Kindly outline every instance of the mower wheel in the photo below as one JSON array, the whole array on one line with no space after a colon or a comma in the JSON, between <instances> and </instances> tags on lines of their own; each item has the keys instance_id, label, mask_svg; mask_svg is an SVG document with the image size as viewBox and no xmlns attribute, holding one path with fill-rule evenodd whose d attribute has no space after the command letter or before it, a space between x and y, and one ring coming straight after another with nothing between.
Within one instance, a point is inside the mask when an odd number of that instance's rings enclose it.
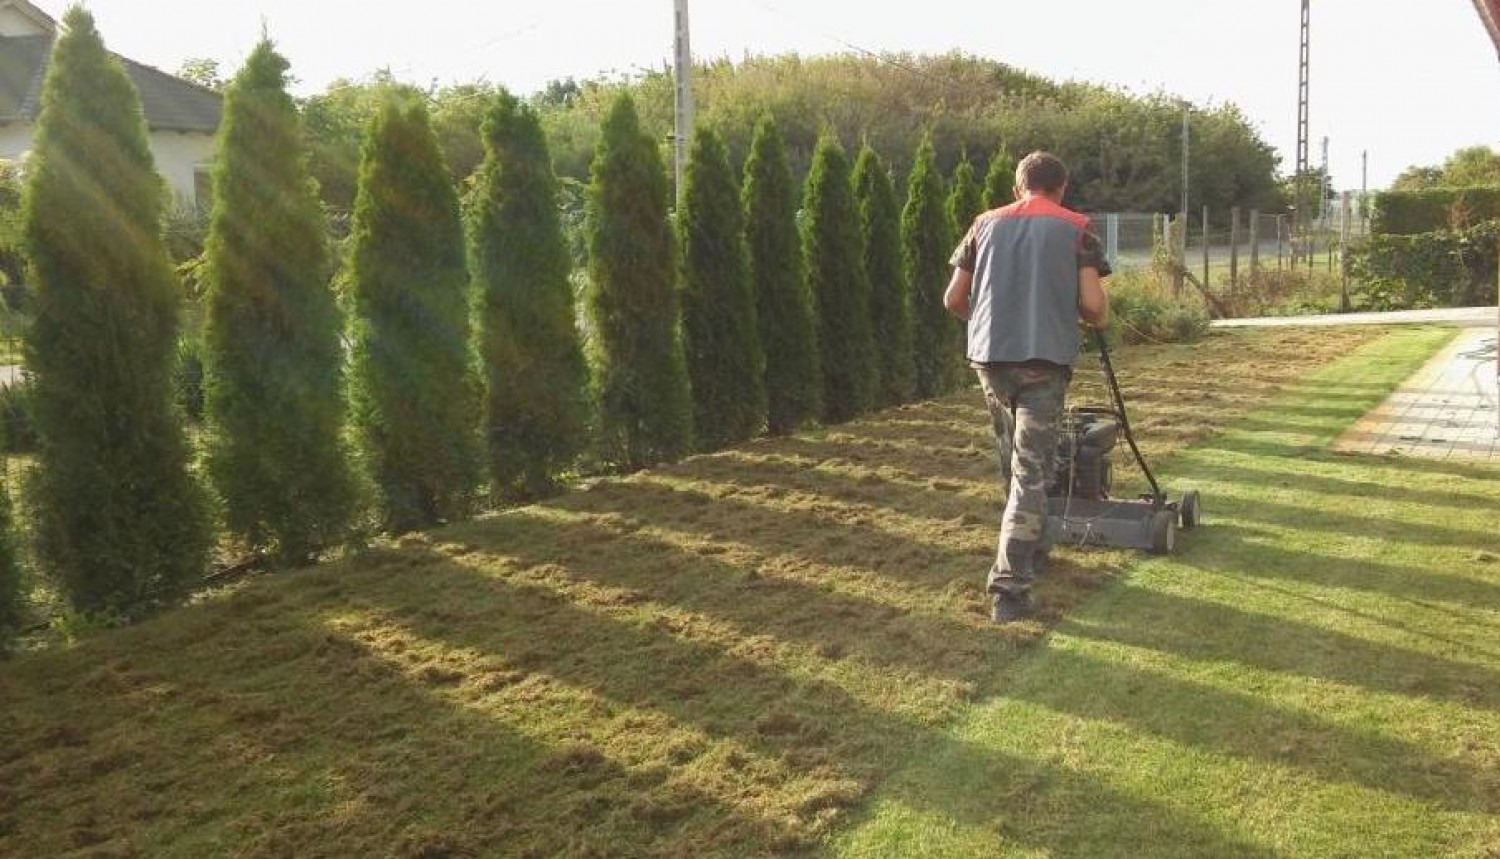
<instances>
[{"instance_id":1,"label":"mower wheel","mask_svg":"<svg viewBox=\"0 0 1500 859\"><path fill-rule=\"evenodd\" d=\"M1188 490L1183 496L1179 504L1180 523L1182 530L1191 530L1199 526L1202 521L1200 493L1196 490Z\"/></svg>"},{"instance_id":2,"label":"mower wheel","mask_svg":"<svg viewBox=\"0 0 1500 859\"><path fill-rule=\"evenodd\" d=\"M1170 509L1164 509L1155 513L1151 520L1151 553L1157 555L1170 555L1175 550L1175 546L1178 524L1178 514Z\"/></svg>"}]
</instances>

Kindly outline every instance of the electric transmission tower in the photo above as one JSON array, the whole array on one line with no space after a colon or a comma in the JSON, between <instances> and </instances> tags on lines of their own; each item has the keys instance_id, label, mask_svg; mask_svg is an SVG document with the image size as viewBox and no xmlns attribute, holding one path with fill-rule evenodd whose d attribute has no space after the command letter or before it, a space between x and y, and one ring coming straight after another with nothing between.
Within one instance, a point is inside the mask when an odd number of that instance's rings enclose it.
<instances>
[{"instance_id":1,"label":"electric transmission tower","mask_svg":"<svg viewBox=\"0 0 1500 859\"><path fill-rule=\"evenodd\" d=\"M691 78L692 62L688 8L688 0L675 0L675 108L674 159L676 199L681 202L684 185L685 167L689 153L689 142L693 128L695 111Z\"/></svg>"}]
</instances>

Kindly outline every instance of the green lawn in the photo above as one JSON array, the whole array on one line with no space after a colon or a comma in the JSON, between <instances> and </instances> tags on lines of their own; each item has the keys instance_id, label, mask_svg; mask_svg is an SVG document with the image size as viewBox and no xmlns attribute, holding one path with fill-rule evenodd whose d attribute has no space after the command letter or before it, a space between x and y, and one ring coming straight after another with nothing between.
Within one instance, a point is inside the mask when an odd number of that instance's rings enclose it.
<instances>
[{"instance_id":1,"label":"green lawn","mask_svg":"<svg viewBox=\"0 0 1500 859\"><path fill-rule=\"evenodd\" d=\"M1500 472L1460 464L1332 455L1326 445L1447 336L1431 330L1394 334L1301 381L1253 418L1170 461L1171 482L1203 489L1211 526L1188 536L1176 558L1149 561L1062 623L1048 642L1014 667L996 696L970 706L943 740L919 751L881 791L866 819L836 842L844 855L1279 856L1496 856L1500 845Z\"/></svg>"},{"instance_id":2,"label":"green lawn","mask_svg":"<svg viewBox=\"0 0 1500 859\"><path fill-rule=\"evenodd\" d=\"M1202 488L1210 521L1168 562L1115 552L1062 552L1044 585L1041 619L1003 629L987 623L982 584L999 514L992 446L975 391L790 439L767 440L625 479L602 480L550 502L392 543L316 570L249 582L145 624L0 665L0 856L91 855L858 855L1485 855L1500 848L1500 617L1499 474L1463 466L1328 456L1325 443L1447 340L1451 331L1221 331L1197 346L1124 350L1120 367L1144 439L1173 485ZM1079 398L1097 398L1092 368L1083 369Z\"/></svg>"}]
</instances>

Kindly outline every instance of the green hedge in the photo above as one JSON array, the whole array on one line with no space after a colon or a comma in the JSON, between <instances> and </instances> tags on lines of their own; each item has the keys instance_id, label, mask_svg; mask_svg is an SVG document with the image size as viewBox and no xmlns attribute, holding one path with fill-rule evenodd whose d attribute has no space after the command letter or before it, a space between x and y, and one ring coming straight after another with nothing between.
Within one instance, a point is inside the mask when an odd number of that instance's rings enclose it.
<instances>
[{"instance_id":1,"label":"green hedge","mask_svg":"<svg viewBox=\"0 0 1500 859\"><path fill-rule=\"evenodd\" d=\"M1373 204L1371 230L1374 235L1412 236L1500 218L1500 186L1481 186L1462 188L1441 188L1411 191L1388 191L1376 195Z\"/></svg>"},{"instance_id":2,"label":"green hedge","mask_svg":"<svg viewBox=\"0 0 1500 859\"><path fill-rule=\"evenodd\" d=\"M1357 298L1363 308L1373 310L1394 310L1491 305L1496 301L1497 255L1500 251L1500 221L1491 221L1463 231L1440 231L1411 236L1376 236L1351 256L1351 272L1359 282Z\"/></svg>"}]
</instances>

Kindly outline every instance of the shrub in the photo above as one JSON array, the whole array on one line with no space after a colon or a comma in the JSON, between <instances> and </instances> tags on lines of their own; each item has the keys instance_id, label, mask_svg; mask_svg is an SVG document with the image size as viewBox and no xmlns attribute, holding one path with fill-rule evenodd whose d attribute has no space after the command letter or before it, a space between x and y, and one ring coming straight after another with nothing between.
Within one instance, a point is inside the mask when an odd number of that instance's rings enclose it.
<instances>
[{"instance_id":1,"label":"shrub","mask_svg":"<svg viewBox=\"0 0 1500 859\"><path fill-rule=\"evenodd\" d=\"M1393 310L1490 305L1496 302L1497 241L1500 237L1500 221L1492 221L1463 231L1441 231L1412 236L1374 236L1350 257L1351 274L1358 282L1357 297L1361 306L1373 310Z\"/></svg>"},{"instance_id":2,"label":"shrub","mask_svg":"<svg viewBox=\"0 0 1500 859\"><path fill-rule=\"evenodd\" d=\"M642 468L687 454L692 446L692 401L681 336L678 298L675 286L676 252L668 219L668 182L656 141L642 130L633 100L623 92L615 101L604 124L594 160L587 219L591 282L587 305L592 334L591 349L596 369L604 457L628 469Z\"/></svg>"},{"instance_id":3,"label":"shrub","mask_svg":"<svg viewBox=\"0 0 1500 859\"><path fill-rule=\"evenodd\" d=\"M680 219L684 258L683 297L684 338L693 394L695 435L701 449L712 450L750 438L765 426L766 414L765 366L746 256L744 222L738 185L722 143L714 132L703 127L694 134Z\"/></svg>"},{"instance_id":4,"label":"shrub","mask_svg":"<svg viewBox=\"0 0 1500 859\"><path fill-rule=\"evenodd\" d=\"M500 94L484 126L485 159L480 170L470 221L473 274L479 307L480 352L485 384L484 425L494 495L504 498L534 497L550 490L557 475L572 465L588 437L587 372L579 339L570 276L572 262L557 203L558 189L547 145L535 112L508 94Z\"/></svg>"},{"instance_id":5,"label":"shrub","mask_svg":"<svg viewBox=\"0 0 1500 859\"><path fill-rule=\"evenodd\" d=\"M1204 337L1210 329L1210 319L1203 305L1191 296L1175 299L1163 281L1143 272L1113 276L1109 288L1112 320L1107 337L1114 343L1134 344L1151 343L1192 343Z\"/></svg>"},{"instance_id":6,"label":"shrub","mask_svg":"<svg viewBox=\"0 0 1500 859\"><path fill-rule=\"evenodd\" d=\"M4 655L9 649L16 636L20 632L25 620L25 605L21 564L15 534L8 480L0 477L0 655Z\"/></svg>"},{"instance_id":7,"label":"shrub","mask_svg":"<svg viewBox=\"0 0 1500 859\"><path fill-rule=\"evenodd\" d=\"M824 385L823 395L824 421L831 423L845 422L869 410L875 402L877 368L870 308L870 290L864 266L864 250L850 178L850 167L841 144L829 134L819 140L806 188L804 207L803 245L808 267L808 284L817 308L818 330Z\"/></svg>"},{"instance_id":8,"label":"shrub","mask_svg":"<svg viewBox=\"0 0 1500 859\"><path fill-rule=\"evenodd\" d=\"M180 597L205 571L210 534L205 499L188 471L189 449L172 400L172 372L181 312L181 292L160 237L162 184L154 168L139 100L118 60L107 53L90 14L76 5L66 14L45 82L24 207L26 235L36 289L37 315L27 337L27 363L34 380L32 403L40 444L30 492L37 559L78 612L131 615Z\"/></svg>"},{"instance_id":9,"label":"shrub","mask_svg":"<svg viewBox=\"0 0 1500 859\"><path fill-rule=\"evenodd\" d=\"M797 196L783 138L775 122L768 116L759 123L746 165L743 190L749 277L755 299L760 338L766 363L765 384L768 397L768 430L777 434L790 433L822 413L822 374L812 302L807 290L797 219Z\"/></svg>"},{"instance_id":10,"label":"shrub","mask_svg":"<svg viewBox=\"0 0 1500 859\"><path fill-rule=\"evenodd\" d=\"M22 378L0 388L0 450L7 454L31 454L37 451L39 444L33 415L32 396L33 383L30 379Z\"/></svg>"},{"instance_id":11,"label":"shrub","mask_svg":"<svg viewBox=\"0 0 1500 859\"><path fill-rule=\"evenodd\" d=\"M917 396L924 398L942 396L958 387L964 353L961 325L947 313L942 300L952 273L948 263L957 242L946 206L942 179L936 167L934 147L928 139L920 146L908 184L908 195L902 217L902 237L904 269L912 302Z\"/></svg>"},{"instance_id":12,"label":"shrub","mask_svg":"<svg viewBox=\"0 0 1500 859\"><path fill-rule=\"evenodd\" d=\"M1003 145L996 149L991 158L986 176L984 195L985 206L989 209L999 208L1014 202L1015 173L1018 163Z\"/></svg>"},{"instance_id":13,"label":"shrub","mask_svg":"<svg viewBox=\"0 0 1500 859\"><path fill-rule=\"evenodd\" d=\"M884 407L909 402L915 389L910 303L901 261L899 212L889 172L873 148L866 144L857 158L854 173L854 184L862 231L866 272L870 285L871 315L876 348L877 386L876 403Z\"/></svg>"},{"instance_id":14,"label":"shrub","mask_svg":"<svg viewBox=\"0 0 1500 859\"><path fill-rule=\"evenodd\" d=\"M270 549L281 564L302 564L345 538L356 508L355 483L344 441L343 356L340 313L329 285L330 262L321 207L307 169L296 105L286 91L287 62L263 39L228 88L214 176L214 204L202 268L207 307L201 366L201 402L210 430L207 446L207 469L222 501L227 529L255 549Z\"/></svg>"},{"instance_id":15,"label":"shrub","mask_svg":"<svg viewBox=\"0 0 1500 859\"><path fill-rule=\"evenodd\" d=\"M350 279L355 304L352 403L355 422L379 495L384 526L394 532L418 529L467 513L477 472L477 398L469 340L468 271L457 193L441 155L424 104L412 95L390 91L367 131L353 221Z\"/></svg>"},{"instance_id":16,"label":"shrub","mask_svg":"<svg viewBox=\"0 0 1500 859\"><path fill-rule=\"evenodd\" d=\"M954 228L954 235L959 236L966 234L970 226L980 213L985 210L983 195L985 191L978 185L975 169L965 153L955 169L951 183L948 201L948 212Z\"/></svg>"},{"instance_id":17,"label":"shrub","mask_svg":"<svg viewBox=\"0 0 1500 859\"><path fill-rule=\"evenodd\" d=\"M1480 222L1500 218L1500 187L1481 186L1477 187L1387 191L1374 195L1371 231L1376 236L1407 236L1445 230L1462 230Z\"/></svg>"}]
</instances>

